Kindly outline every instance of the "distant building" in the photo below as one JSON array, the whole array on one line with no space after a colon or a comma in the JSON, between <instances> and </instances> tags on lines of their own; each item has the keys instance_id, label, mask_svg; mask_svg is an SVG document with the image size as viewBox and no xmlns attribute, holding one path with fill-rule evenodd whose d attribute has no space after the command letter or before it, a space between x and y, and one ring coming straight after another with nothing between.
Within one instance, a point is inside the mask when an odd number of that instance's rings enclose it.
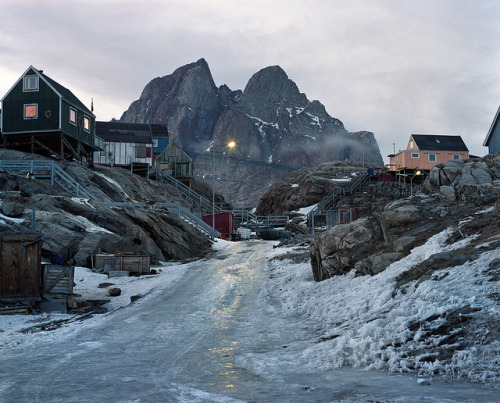
<instances>
[{"instance_id":1,"label":"distant building","mask_svg":"<svg viewBox=\"0 0 500 403\"><path fill-rule=\"evenodd\" d=\"M404 171L429 170L437 164L452 160L469 159L469 152L460 135L432 135L412 134L410 138L406 149L387 156L390 158L389 169L391 171L399 172Z\"/></svg>"},{"instance_id":2,"label":"distant building","mask_svg":"<svg viewBox=\"0 0 500 403\"><path fill-rule=\"evenodd\" d=\"M14 84L1 100L2 104L2 111L0 124L2 136L2 143L4 147L17 149L28 152L53 155L63 158L76 158L80 160L83 156L92 164L92 153L95 149L95 116L72 92L46 75L42 71L30 66Z\"/></svg>"},{"instance_id":3,"label":"distant building","mask_svg":"<svg viewBox=\"0 0 500 403\"><path fill-rule=\"evenodd\" d=\"M176 144L172 142L156 159L155 165L157 169L162 171L165 174L170 175L189 186L193 177L193 163L191 158Z\"/></svg>"},{"instance_id":4,"label":"distant building","mask_svg":"<svg viewBox=\"0 0 500 403\"><path fill-rule=\"evenodd\" d=\"M104 122L98 121L96 124L96 134L103 142L103 151L94 153L94 162L97 164L106 165L129 166L132 164L140 164L150 166L154 163L154 149L166 148L165 141L168 141L168 133L165 125L151 124L124 123L116 121Z\"/></svg>"},{"instance_id":5,"label":"distant building","mask_svg":"<svg viewBox=\"0 0 500 403\"><path fill-rule=\"evenodd\" d=\"M500 152L500 105L495 116L488 132L485 140L482 146L488 147L488 154L494 154Z\"/></svg>"}]
</instances>

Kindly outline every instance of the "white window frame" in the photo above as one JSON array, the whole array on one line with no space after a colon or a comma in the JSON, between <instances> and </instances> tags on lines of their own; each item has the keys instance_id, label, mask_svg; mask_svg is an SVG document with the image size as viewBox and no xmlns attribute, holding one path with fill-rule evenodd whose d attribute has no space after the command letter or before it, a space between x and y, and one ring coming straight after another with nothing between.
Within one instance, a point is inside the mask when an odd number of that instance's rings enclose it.
<instances>
[{"instance_id":1,"label":"white window frame","mask_svg":"<svg viewBox=\"0 0 500 403\"><path fill-rule=\"evenodd\" d=\"M83 123L83 125L84 131L89 132L90 132L90 118L88 116L84 116Z\"/></svg>"},{"instance_id":2,"label":"white window frame","mask_svg":"<svg viewBox=\"0 0 500 403\"><path fill-rule=\"evenodd\" d=\"M153 139L153 147L156 148L158 147L159 143L158 139Z\"/></svg>"},{"instance_id":3,"label":"white window frame","mask_svg":"<svg viewBox=\"0 0 500 403\"><path fill-rule=\"evenodd\" d=\"M39 91L39 77L36 75L25 75L23 79L23 92L35 92ZM28 85L33 79L33 86Z\"/></svg>"},{"instance_id":4,"label":"white window frame","mask_svg":"<svg viewBox=\"0 0 500 403\"><path fill-rule=\"evenodd\" d=\"M437 162L437 154L433 153L429 153L428 156L428 162ZM432 157L433 159L430 158Z\"/></svg>"},{"instance_id":5,"label":"white window frame","mask_svg":"<svg viewBox=\"0 0 500 403\"><path fill-rule=\"evenodd\" d=\"M416 153L412 152L411 154L411 158L418 159L420 158L420 154L418 153Z\"/></svg>"},{"instance_id":6,"label":"white window frame","mask_svg":"<svg viewBox=\"0 0 500 403\"><path fill-rule=\"evenodd\" d=\"M38 104L32 103L28 104L24 104L23 111L23 116L25 120L39 119L38 118ZM34 106L35 108L35 116L29 116L31 117L26 116L26 108L29 106Z\"/></svg>"},{"instance_id":7,"label":"white window frame","mask_svg":"<svg viewBox=\"0 0 500 403\"><path fill-rule=\"evenodd\" d=\"M70 107L69 116L69 120L70 124L77 125L77 110L73 108ZM74 120L72 120L72 112L74 112Z\"/></svg>"},{"instance_id":8,"label":"white window frame","mask_svg":"<svg viewBox=\"0 0 500 403\"><path fill-rule=\"evenodd\" d=\"M410 149L413 149L414 148L414 144L413 140L411 140L409 146Z\"/></svg>"},{"instance_id":9,"label":"white window frame","mask_svg":"<svg viewBox=\"0 0 500 403\"><path fill-rule=\"evenodd\" d=\"M452 157L453 160L459 160L461 159L461 155L459 154L453 154Z\"/></svg>"}]
</instances>

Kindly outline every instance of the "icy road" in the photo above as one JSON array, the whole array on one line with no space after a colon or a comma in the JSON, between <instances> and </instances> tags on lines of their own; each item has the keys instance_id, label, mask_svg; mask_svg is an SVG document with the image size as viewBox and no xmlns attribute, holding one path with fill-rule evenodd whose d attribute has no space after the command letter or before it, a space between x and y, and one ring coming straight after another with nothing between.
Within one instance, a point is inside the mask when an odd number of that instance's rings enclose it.
<instances>
[{"instance_id":1,"label":"icy road","mask_svg":"<svg viewBox=\"0 0 500 403\"><path fill-rule=\"evenodd\" d=\"M285 315L278 300L279 296L266 292L266 282L272 281L266 256L273 243L255 242L243 242L232 245L211 258L193 263L178 282L158 288L145 298L107 315L97 317L70 328L55 330L52 337L33 337L30 342L0 354L0 402L40 402L218 402L251 401L258 402L357 401L424 402L461 401L500 401L493 390L470 384L450 384L433 380L430 385L419 384L417 375L393 375L383 372L344 368L328 371L311 370L300 353L311 344L318 342L317 326L304 317Z\"/></svg>"}]
</instances>

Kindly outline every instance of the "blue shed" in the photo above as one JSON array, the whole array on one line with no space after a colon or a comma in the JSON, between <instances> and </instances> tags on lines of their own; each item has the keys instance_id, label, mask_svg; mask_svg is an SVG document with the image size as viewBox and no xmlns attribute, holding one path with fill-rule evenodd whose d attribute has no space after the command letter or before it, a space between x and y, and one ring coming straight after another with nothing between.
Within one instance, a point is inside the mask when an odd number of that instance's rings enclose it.
<instances>
[{"instance_id":1,"label":"blue shed","mask_svg":"<svg viewBox=\"0 0 500 403\"><path fill-rule=\"evenodd\" d=\"M499 153L500 151L500 106L499 106L490 128L488 132L487 136L482 146L488 147L488 153L491 154Z\"/></svg>"}]
</instances>

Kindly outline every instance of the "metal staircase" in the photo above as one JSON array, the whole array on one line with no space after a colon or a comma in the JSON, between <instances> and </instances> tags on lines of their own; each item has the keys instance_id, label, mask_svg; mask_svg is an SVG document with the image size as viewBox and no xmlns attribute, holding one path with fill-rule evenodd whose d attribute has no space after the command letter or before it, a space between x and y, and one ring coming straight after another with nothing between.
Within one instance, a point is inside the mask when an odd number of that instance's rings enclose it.
<instances>
[{"instance_id":1,"label":"metal staircase","mask_svg":"<svg viewBox=\"0 0 500 403\"><path fill-rule=\"evenodd\" d=\"M352 209L347 210L333 209L334 204L348 195L351 195L362 188L362 187L369 179L369 175L365 173L357 175L353 180L352 178L347 186L337 186L314 207L306 216L306 220L308 227L313 233L316 226L319 222L326 225L328 227L340 223L352 221ZM317 218L322 218L318 222Z\"/></svg>"},{"instance_id":2,"label":"metal staircase","mask_svg":"<svg viewBox=\"0 0 500 403\"><path fill-rule=\"evenodd\" d=\"M220 207L215 206L205 197L196 192L186 185L175 178L169 175L163 174L159 169L156 174L157 180L172 185L178 189L184 194L199 207L201 214L211 214L212 212L219 213L223 211Z\"/></svg>"},{"instance_id":3,"label":"metal staircase","mask_svg":"<svg viewBox=\"0 0 500 403\"><path fill-rule=\"evenodd\" d=\"M187 209L181 206L180 203L157 203L148 206L154 209L163 208L168 210L168 211L177 215L204 233L212 238L220 237L218 236L222 235L216 230L206 223L200 218ZM147 205L145 203L135 202L104 202L105 205L112 207L144 207Z\"/></svg>"}]
</instances>

